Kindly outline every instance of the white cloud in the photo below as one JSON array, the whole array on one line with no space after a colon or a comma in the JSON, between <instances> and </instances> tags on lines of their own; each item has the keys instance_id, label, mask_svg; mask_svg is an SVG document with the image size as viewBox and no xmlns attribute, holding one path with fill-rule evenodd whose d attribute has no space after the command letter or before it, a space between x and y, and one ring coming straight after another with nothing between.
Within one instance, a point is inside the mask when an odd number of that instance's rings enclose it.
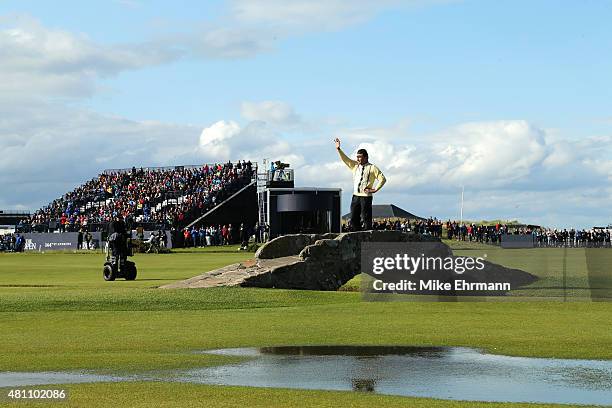
<instances>
[{"instance_id":1,"label":"white cloud","mask_svg":"<svg viewBox=\"0 0 612 408\"><path fill-rule=\"evenodd\" d=\"M133 121L122 118L100 115L90 111L66 107L61 105L32 101L27 104L11 105L0 98L0 117L7 119L0 122L0 183L3 187L0 196L0 204L6 207L24 206L33 210L75 187L82 182L95 176L102 170L108 168L124 168L134 166L152 166L200 163L202 159L197 149L199 131L197 127L146 121Z\"/></svg>"},{"instance_id":2,"label":"white cloud","mask_svg":"<svg viewBox=\"0 0 612 408\"><path fill-rule=\"evenodd\" d=\"M262 102L243 102L241 106L241 116L251 121L261 121L271 125L282 126L290 126L299 124L300 118L289 104L281 101L264 101Z\"/></svg>"},{"instance_id":3,"label":"white cloud","mask_svg":"<svg viewBox=\"0 0 612 408\"><path fill-rule=\"evenodd\" d=\"M524 121L519 120L471 123L460 125L438 136L438 140L432 146L438 159L446 164L443 175L447 177L450 183L469 183L488 184L489 186L506 185L513 181L529 176L535 167L541 164L549 151L544 139L542 130L535 127Z\"/></svg>"},{"instance_id":4,"label":"white cloud","mask_svg":"<svg viewBox=\"0 0 612 408\"><path fill-rule=\"evenodd\" d=\"M383 11L421 5L441 3L440 0L360 0L356 1L334 0L294 0L290 1L274 0L231 0L227 12L220 20L202 27L194 32L177 37L181 46L196 56L207 58L248 58L274 49L280 41L293 37L324 31L335 31L368 21Z\"/></svg>"},{"instance_id":5,"label":"white cloud","mask_svg":"<svg viewBox=\"0 0 612 408\"><path fill-rule=\"evenodd\" d=\"M35 20L28 17L20 16L8 22L6 18L0 21L0 75L3 79L0 83L0 93L14 97L53 96L88 96L95 90L95 79L116 75L122 71L166 63L177 58L181 55L175 48L153 44L141 44L106 46L95 43L83 34L75 34L62 30L45 27Z\"/></svg>"},{"instance_id":6,"label":"white cloud","mask_svg":"<svg viewBox=\"0 0 612 408\"><path fill-rule=\"evenodd\" d=\"M237 123L232 121L220 121L203 130L200 136L199 148L203 153L224 159L228 158L229 159L231 151L231 147L229 143L231 138L239 134L241 129Z\"/></svg>"},{"instance_id":7,"label":"white cloud","mask_svg":"<svg viewBox=\"0 0 612 408\"><path fill-rule=\"evenodd\" d=\"M220 160L238 160L247 159L260 162L265 159L289 161L296 166L302 164L304 159L290 143L281 136L272 128L260 121L253 121L242 128L234 121L219 121L204 129L200 135L199 151L204 158Z\"/></svg>"},{"instance_id":8,"label":"white cloud","mask_svg":"<svg viewBox=\"0 0 612 408\"><path fill-rule=\"evenodd\" d=\"M183 31L169 33L144 43L104 44L93 41L87 35L44 26L38 21L26 15L0 16L0 93L14 97L33 96L87 97L95 93L98 79L115 76L124 71L165 64L183 58L224 59L247 58L273 50L278 42L297 35L325 30L335 30L373 18L379 12L390 8L416 4L423 1L374 1L366 0L351 2L336 0L299 0L288 2L276 0L236 0L230 3L227 13L215 21L192 26ZM133 7L141 3L123 0L119 3Z\"/></svg>"},{"instance_id":9,"label":"white cloud","mask_svg":"<svg viewBox=\"0 0 612 408\"><path fill-rule=\"evenodd\" d=\"M362 21L375 15L379 11L397 2L384 2L300 1L284 2L255 0L251 1L236 1L231 4L227 14L213 23L189 29L184 32L175 32L145 43L105 44L98 43L81 33L73 33L60 29L43 26L39 21L24 15L0 16L0 55L2 59L0 66L0 94L15 98L30 97L87 97L95 93L98 79L114 76L124 71L165 64L184 57L223 59L246 58L274 49L278 41L294 36L299 32L312 32Z\"/></svg>"},{"instance_id":10,"label":"white cloud","mask_svg":"<svg viewBox=\"0 0 612 408\"><path fill-rule=\"evenodd\" d=\"M183 58L226 59L247 58L273 50L279 41L298 35L326 30L336 30L371 19L384 10L426 3L437 3L437 0L364 0L351 2L340 0L297 0L288 2L277 0L235 0L230 2L226 14L214 21L188 27L182 31L175 31L143 43L103 44L93 41L87 35L44 26L38 21L26 15L0 16L0 93L14 97L33 96L87 97L95 93L98 79L113 76L125 71L164 64ZM141 6L139 2L119 0L120 4L131 7Z\"/></svg>"},{"instance_id":11,"label":"white cloud","mask_svg":"<svg viewBox=\"0 0 612 408\"><path fill-rule=\"evenodd\" d=\"M272 34L268 32L266 28L253 28L238 26L234 26L232 22L226 25L220 26L205 27L198 31L182 36L178 43L192 55L199 58L212 59L236 59L253 57L258 54L271 51L274 47L274 39Z\"/></svg>"},{"instance_id":12,"label":"white cloud","mask_svg":"<svg viewBox=\"0 0 612 408\"><path fill-rule=\"evenodd\" d=\"M334 30L362 22L374 16L382 10L407 4L415 4L415 1L364 0L353 1L335 0L296 0L292 1L274 0L233 0L231 4L231 14L237 21L247 24L261 24L270 25L274 28L283 28L297 31L312 30Z\"/></svg>"}]
</instances>

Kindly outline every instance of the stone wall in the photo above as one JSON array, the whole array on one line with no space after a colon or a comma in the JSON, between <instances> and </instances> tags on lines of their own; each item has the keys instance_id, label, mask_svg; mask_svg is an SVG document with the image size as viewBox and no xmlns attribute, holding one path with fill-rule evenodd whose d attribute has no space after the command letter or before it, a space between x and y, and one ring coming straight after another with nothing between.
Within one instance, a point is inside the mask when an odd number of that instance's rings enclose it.
<instances>
[{"instance_id":1,"label":"stone wall","mask_svg":"<svg viewBox=\"0 0 612 408\"><path fill-rule=\"evenodd\" d=\"M307 246L314 244L317 240L326 239L334 239L340 234L336 233L327 233L325 234L291 234L278 237L268 242L259 248L255 254L255 259L271 259L288 256L297 255Z\"/></svg>"},{"instance_id":2,"label":"stone wall","mask_svg":"<svg viewBox=\"0 0 612 408\"><path fill-rule=\"evenodd\" d=\"M236 286L270 288L317 290L336 290L361 272L362 243L366 242L405 243L405 253L420 251L412 256L419 256L422 246L414 245L410 246L409 243L427 242L435 244L423 249L424 255L445 258L454 256L449 247L438 239L430 236L396 231L366 231L346 233L317 235L302 234L279 237L262 246L257 252L254 260L228 266L182 281L163 286L163 288L200 288L220 286ZM524 271L506 268L500 265L485 262L485 270L461 275L466 280L472 282L512 282L512 287L517 287L535 281L536 277ZM428 278L444 282L454 278L453 273L446 270L434 271L429 272ZM451 292L447 293L436 292L422 294L455 295ZM364 279L369 279L369 275L364 275Z\"/></svg>"},{"instance_id":3,"label":"stone wall","mask_svg":"<svg viewBox=\"0 0 612 408\"><path fill-rule=\"evenodd\" d=\"M308 235L290 235L277 238L262 247L256 254L256 259L272 259L292 255L299 253L297 262L275 268L268 274L255 275L245 279L241 286L268 287L291 289L336 290L361 272L361 243L366 242L439 242L439 239L430 236L398 231L365 231L334 234L328 234L324 236ZM446 252L447 246L441 244L440 251ZM298 252L299 247L303 248Z\"/></svg>"}]
</instances>

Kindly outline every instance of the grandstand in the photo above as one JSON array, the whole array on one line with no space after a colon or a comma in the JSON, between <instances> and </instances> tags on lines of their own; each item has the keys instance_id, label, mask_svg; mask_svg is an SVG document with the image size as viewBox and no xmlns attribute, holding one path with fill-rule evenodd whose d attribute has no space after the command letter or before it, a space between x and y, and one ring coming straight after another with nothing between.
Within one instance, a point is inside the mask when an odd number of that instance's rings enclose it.
<instances>
[{"instance_id":1,"label":"grandstand","mask_svg":"<svg viewBox=\"0 0 612 408\"><path fill-rule=\"evenodd\" d=\"M10 210L0 210L0 224L5 225L17 225L21 220L26 220L30 217L30 213L26 211Z\"/></svg>"},{"instance_id":2,"label":"grandstand","mask_svg":"<svg viewBox=\"0 0 612 408\"><path fill-rule=\"evenodd\" d=\"M257 206L255 180L256 164L245 161L222 163L206 164L198 166L185 166L120 169L109 169L50 203L30 216L29 222L21 226L21 232L72 232L82 230L103 231L115 215L122 214L133 228L142 227L146 230L179 230L195 221L211 223L255 223L257 216Z\"/></svg>"},{"instance_id":3,"label":"grandstand","mask_svg":"<svg viewBox=\"0 0 612 408\"><path fill-rule=\"evenodd\" d=\"M27 222L30 217L30 213L26 211L6 210L0 210L0 229L4 230L8 230L10 229L14 230L16 226L23 222Z\"/></svg>"}]
</instances>

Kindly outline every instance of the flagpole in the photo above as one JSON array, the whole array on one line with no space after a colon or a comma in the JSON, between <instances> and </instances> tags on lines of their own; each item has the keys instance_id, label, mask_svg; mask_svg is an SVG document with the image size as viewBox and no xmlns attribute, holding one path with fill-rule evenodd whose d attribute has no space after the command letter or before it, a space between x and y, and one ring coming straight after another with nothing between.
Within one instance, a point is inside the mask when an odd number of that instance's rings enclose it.
<instances>
[{"instance_id":1,"label":"flagpole","mask_svg":"<svg viewBox=\"0 0 612 408\"><path fill-rule=\"evenodd\" d=\"M463 225L463 218L464 200L464 185L462 185L461 199L460 216L460 225Z\"/></svg>"}]
</instances>

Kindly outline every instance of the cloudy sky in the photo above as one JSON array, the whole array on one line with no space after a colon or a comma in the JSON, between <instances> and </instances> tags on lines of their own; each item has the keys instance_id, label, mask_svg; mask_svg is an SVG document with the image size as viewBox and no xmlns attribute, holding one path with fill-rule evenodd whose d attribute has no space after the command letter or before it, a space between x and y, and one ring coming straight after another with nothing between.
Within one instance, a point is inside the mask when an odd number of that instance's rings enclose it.
<instances>
[{"instance_id":1,"label":"cloudy sky","mask_svg":"<svg viewBox=\"0 0 612 408\"><path fill-rule=\"evenodd\" d=\"M418 215L458 219L461 187L465 185L465 217L474 220L501 218L551 226L584 227L612 223L612 2L388 0L296 0L154 1L135 0L81 1L3 0L0 6L0 209L35 210L107 168L191 164L240 159L281 159L294 165L297 186L341 187L345 191L343 208L347 210L351 185L349 172L339 161L331 139L340 136L349 155L364 146L389 179L387 185L375 198L375 203L394 203Z\"/></svg>"}]
</instances>

